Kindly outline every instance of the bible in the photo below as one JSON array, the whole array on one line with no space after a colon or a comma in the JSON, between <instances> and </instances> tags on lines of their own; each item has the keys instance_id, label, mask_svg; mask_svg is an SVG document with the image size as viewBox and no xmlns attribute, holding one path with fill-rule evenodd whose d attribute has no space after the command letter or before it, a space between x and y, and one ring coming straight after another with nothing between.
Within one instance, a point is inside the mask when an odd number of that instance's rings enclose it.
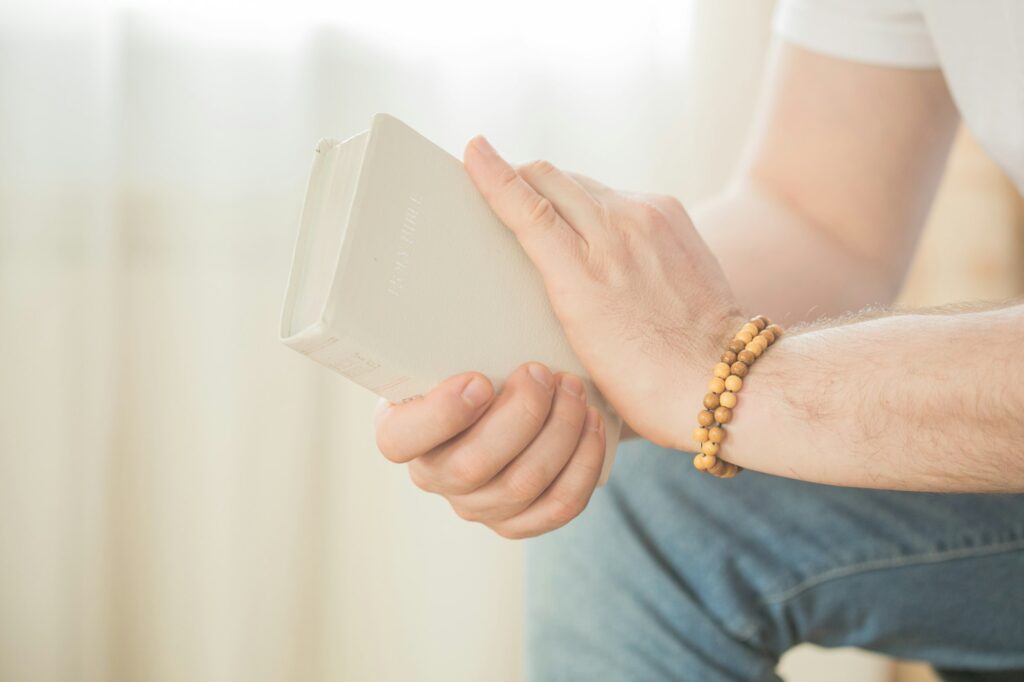
<instances>
[{"instance_id":1,"label":"bible","mask_svg":"<svg viewBox=\"0 0 1024 682\"><path fill-rule=\"evenodd\" d=\"M369 129L342 141L324 138L316 146L294 250L280 326L283 343L393 403L423 394L449 375L480 370L500 392L505 376L530 359L546 364L553 372L570 371L584 380L588 402L600 410L605 422L606 450L600 485L608 479L623 422L597 389L573 351L549 303L542 279L513 234L498 218L468 176L461 161L392 116L378 112Z\"/></svg>"}]
</instances>

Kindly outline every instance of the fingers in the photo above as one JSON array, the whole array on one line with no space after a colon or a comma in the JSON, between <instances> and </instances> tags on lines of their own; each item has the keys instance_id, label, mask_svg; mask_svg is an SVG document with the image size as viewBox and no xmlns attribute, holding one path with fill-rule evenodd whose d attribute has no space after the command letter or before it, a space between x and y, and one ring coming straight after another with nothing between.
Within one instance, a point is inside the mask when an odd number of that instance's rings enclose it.
<instances>
[{"instance_id":1,"label":"fingers","mask_svg":"<svg viewBox=\"0 0 1024 682\"><path fill-rule=\"evenodd\" d=\"M470 140L465 151L465 167L472 180L501 221L511 229L537 268L547 278L564 269L569 262L582 260L587 244L559 214L551 200L540 194L503 159L497 153L481 135Z\"/></svg>"},{"instance_id":2,"label":"fingers","mask_svg":"<svg viewBox=\"0 0 1024 682\"><path fill-rule=\"evenodd\" d=\"M598 411L592 406L587 408L587 421L578 445L569 462L548 489L523 512L507 520L490 525L496 532L507 538L522 538L535 536L563 526L582 512L588 503L601 473L605 449L605 438L603 421Z\"/></svg>"},{"instance_id":3,"label":"fingers","mask_svg":"<svg viewBox=\"0 0 1024 682\"><path fill-rule=\"evenodd\" d=\"M532 362L523 365L509 375L501 392L484 415L458 438L441 445L410 463L410 475L417 486L429 491L444 494L466 494L483 486L526 448L542 429L550 411L555 388L553 374L543 364Z\"/></svg>"},{"instance_id":4,"label":"fingers","mask_svg":"<svg viewBox=\"0 0 1024 682\"><path fill-rule=\"evenodd\" d=\"M585 239L589 242L599 237L604 230L607 217L603 206L599 200L570 175L561 171L548 161L538 160L517 167L519 174L540 194L551 200L559 214Z\"/></svg>"},{"instance_id":5,"label":"fingers","mask_svg":"<svg viewBox=\"0 0 1024 682\"><path fill-rule=\"evenodd\" d=\"M472 425L484 412L494 393L492 384L484 375L474 372L456 375L441 382L423 397L400 404L394 404L382 399L379 403L375 415L376 440L378 448L387 459L398 463L410 461L433 449Z\"/></svg>"},{"instance_id":6,"label":"fingers","mask_svg":"<svg viewBox=\"0 0 1024 682\"><path fill-rule=\"evenodd\" d=\"M578 445L586 414L586 400L583 383L578 377L570 374L557 375L559 389L555 391L551 412L541 431L519 455L488 483L467 495L456 495L447 497L457 514L464 519L488 523L509 518L522 511L547 489L567 463Z\"/></svg>"}]
</instances>

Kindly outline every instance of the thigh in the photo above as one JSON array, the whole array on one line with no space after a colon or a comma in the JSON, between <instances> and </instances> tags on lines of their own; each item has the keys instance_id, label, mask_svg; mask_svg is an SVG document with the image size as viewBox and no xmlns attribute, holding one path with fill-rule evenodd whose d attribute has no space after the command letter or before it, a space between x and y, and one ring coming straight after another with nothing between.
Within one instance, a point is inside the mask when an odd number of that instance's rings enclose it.
<instances>
[{"instance_id":1,"label":"thigh","mask_svg":"<svg viewBox=\"0 0 1024 682\"><path fill-rule=\"evenodd\" d=\"M1024 495L948 495L866 490L815 485L747 472L733 479L719 480L692 470L687 455L638 440L621 444L610 484L596 492L586 512L567 527L527 543L527 670L537 680L616 679L772 680L778 655L797 643L808 640L828 646L853 645L958 668L989 669L1024 667L1024 595L1015 587L1024 568Z\"/></svg>"}]
</instances>

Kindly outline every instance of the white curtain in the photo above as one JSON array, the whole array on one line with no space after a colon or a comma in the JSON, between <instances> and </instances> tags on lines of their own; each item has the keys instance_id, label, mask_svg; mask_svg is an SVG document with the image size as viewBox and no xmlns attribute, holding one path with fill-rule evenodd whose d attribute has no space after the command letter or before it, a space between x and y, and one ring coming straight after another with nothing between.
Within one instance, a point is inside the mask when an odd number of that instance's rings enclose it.
<instances>
[{"instance_id":1,"label":"white curtain","mask_svg":"<svg viewBox=\"0 0 1024 682\"><path fill-rule=\"evenodd\" d=\"M229 680L518 680L522 674L519 546L457 519L442 499L421 493L375 451L371 421L374 397L277 343L276 324L313 145L322 136L347 136L365 129L373 112L390 111L457 155L470 136L481 131L514 161L542 157L620 187L698 197L720 186L740 147L767 39L769 4L743 2L519 3L408 2L46 2L0 3L0 680L224 681Z\"/></svg>"}]
</instances>

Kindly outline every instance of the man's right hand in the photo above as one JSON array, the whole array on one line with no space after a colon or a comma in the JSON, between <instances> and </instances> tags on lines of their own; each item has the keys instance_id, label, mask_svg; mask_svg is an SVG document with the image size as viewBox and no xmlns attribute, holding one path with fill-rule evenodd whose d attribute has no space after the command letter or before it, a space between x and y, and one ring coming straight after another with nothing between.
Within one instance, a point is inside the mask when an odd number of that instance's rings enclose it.
<instances>
[{"instance_id":1,"label":"man's right hand","mask_svg":"<svg viewBox=\"0 0 1024 682\"><path fill-rule=\"evenodd\" d=\"M408 463L411 480L421 489L444 496L461 518L482 523L506 538L525 538L560 528L584 510L599 479L605 451L605 431L599 411L588 405L580 377L566 373L554 374L542 364L530 361L511 372L497 397L490 381L477 371L450 376L425 395L400 404L380 399L375 417L377 447L391 462Z\"/></svg>"}]
</instances>

